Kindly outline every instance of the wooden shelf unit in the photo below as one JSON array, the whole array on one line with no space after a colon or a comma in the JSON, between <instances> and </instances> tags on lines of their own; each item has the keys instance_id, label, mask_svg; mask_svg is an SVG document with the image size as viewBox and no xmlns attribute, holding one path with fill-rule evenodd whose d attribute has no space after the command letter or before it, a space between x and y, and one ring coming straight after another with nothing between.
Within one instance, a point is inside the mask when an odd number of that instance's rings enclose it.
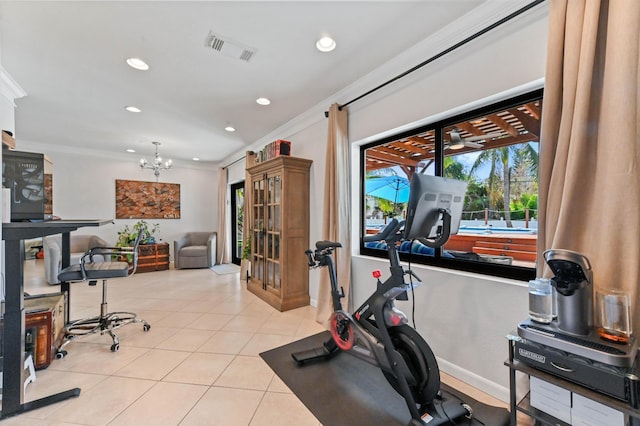
<instances>
[{"instance_id":1,"label":"wooden shelf unit","mask_svg":"<svg viewBox=\"0 0 640 426\"><path fill-rule=\"evenodd\" d=\"M251 260L252 264L252 276L248 283L249 290L280 311L284 311L308 305L310 300L308 287L309 279L307 260L305 252L309 247L309 192L310 180L309 173L312 161L288 156L280 156L247 168L248 178L245 193L246 212L249 212L248 227L252 242Z\"/></svg>"}]
</instances>

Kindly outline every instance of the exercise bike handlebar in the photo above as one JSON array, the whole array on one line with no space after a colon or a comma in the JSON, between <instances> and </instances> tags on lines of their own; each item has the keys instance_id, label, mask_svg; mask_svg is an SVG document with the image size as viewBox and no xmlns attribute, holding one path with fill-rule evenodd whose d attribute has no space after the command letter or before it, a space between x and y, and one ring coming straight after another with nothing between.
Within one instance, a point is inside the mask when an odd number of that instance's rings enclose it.
<instances>
[{"instance_id":1,"label":"exercise bike handlebar","mask_svg":"<svg viewBox=\"0 0 640 426\"><path fill-rule=\"evenodd\" d=\"M431 239L424 237L420 237L416 238L419 242L429 247L434 248L438 248L444 245L449 239L451 235L451 214L449 210L445 209L438 209L438 213L442 216L442 225L439 229L438 235L435 238Z\"/></svg>"},{"instance_id":2,"label":"exercise bike handlebar","mask_svg":"<svg viewBox=\"0 0 640 426\"><path fill-rule=\"evenodd\" d=\"M394 235L404 226L405 222L404 220L400 221L394 218L386 225L384 229L376 234L372 235L367 235L363 237L363 242L371 242L387 240L391 235Z\"/></svg>"}]
</instances>

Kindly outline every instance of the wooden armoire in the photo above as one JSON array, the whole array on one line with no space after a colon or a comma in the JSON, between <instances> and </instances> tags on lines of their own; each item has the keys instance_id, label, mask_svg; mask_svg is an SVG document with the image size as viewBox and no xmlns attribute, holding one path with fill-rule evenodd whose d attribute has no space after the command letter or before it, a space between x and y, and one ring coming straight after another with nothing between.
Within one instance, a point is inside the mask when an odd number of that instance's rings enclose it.
<instances>
[{"instance_id":1,"label":"wooden armoire","mask_svg":"<svg viewBox=\"0 0 640 426\"><path fill-rule=\"evenodd\" d=\"M248 233L251 237L251 277L248 283L249 290L280 311L284 311L304 306L309 304L309 273L305 250L309 249L309 232L310 174L311 160L286 156L281 156L247 167L247 181L245 185L245 195L246 210L249 214Z\"/></svg>"}]
</instances>

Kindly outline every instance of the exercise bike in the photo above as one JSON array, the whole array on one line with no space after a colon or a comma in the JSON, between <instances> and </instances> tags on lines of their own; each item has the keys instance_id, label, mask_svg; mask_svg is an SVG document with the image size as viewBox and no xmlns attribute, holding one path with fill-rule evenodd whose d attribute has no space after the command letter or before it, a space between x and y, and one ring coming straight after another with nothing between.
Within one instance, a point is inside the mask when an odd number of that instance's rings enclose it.
<instances>
[{"instance_id":1,"label":"exercise bike","mask_svg":"<svg viewBox=\"0 0 640 426\"><path fill-rule=\"evenodd\" d=\"M344 296L344 290L338 287L336 272L332 254L342 245L338 242L318 241L314 251L307 250L309 268L327 267L330 277L333 312L330 322L331 339L324 343L322 347L291 354L297 365L330 358L341 350L380 368L388 382L405 400L411 415L410 425L436 425L453 424L465 417L470 420L472 413L471 408L456 398L444 396L440 390L440 377L437 362L431 349L421 336L409 325L407 316L393 305L395 300L408 300L407 292L420 285L421 281L412 271L401 266L396 244L404 237L405 222L393 219L380 233L363 237L365 242L384 241L387 245L391 276L382 283L377 275L377 289L352 315L343 310L340 301ZM429 213L438 216L440 225L436 226L438 230L434 239L419 238L421 243L435 248L443 245L449 238L451 226L451 215L449 210L440 208ZM404 282L408 275L409 283Z\"/></svg>"}]
</instances>

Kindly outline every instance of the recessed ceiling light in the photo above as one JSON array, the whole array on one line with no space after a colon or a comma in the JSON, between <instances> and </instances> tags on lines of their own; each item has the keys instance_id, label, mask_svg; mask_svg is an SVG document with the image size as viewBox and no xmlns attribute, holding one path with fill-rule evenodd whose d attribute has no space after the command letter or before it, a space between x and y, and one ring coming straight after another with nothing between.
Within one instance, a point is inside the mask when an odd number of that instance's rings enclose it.
<instances>
[{"instance_id":1,"label":"recessed ceiling light","mask_svg":"<svg viewBox=\"0 0 640 426\"><path fill-rule=\"evenodd\" d=\"M193 157L192 160L194 161L198 161L201 160L197 157Z\"/></svg>"},{"instance_id":2,"label":"recessed ceiling light","mask_svg":"<svg viewBox=\"0 0 640 426\"><path fill-rule=\"evenodd\" d=\"M261 105L268 105L272 102L269 99L262 97L256 100L257 103Z\"/></svg>"},{"instance_id":3,"label":"recessed ceiling light","mask_svg":"<svg viewBox=\"0 0 640 426\"><path fill-rule=\"evenodd\" d=\"M335 41L330 37L326 36L324 36L317 41L316 46L317 49L322 52L329 52L335 49L336 45Z\"/></svg>"},{"instance_id":4,"label":"recessed ceiling light","mask_svg":"<svg viewBox=\"0 0 640 426\"><path fill-rule=\"evenodd\" d=\"M125 109L130 112L138 113L142 110L134 106L125 106Z\"/></svg>"},{"instance_id":5,"label":"recessed ceiling light","mask_svg":"<svg viewBox=\"0 0 640 426\"><path fill-rule=\"evenodd\" d=\"M127 59L126 62L131 67L136 69L145 71L149 69L149 65L146 62L139 58L132 57Z\"/></svg>"},{"instance_id":6,"label":"recessed ceiling light","mask_svg":"<svg viewBox=\"0 0 640 426\"><path fill-rule=\"evenodd\" d=\"M127 149L126 151L130 153L134 153L137 152L133 149Z\"/></svg>"},{"instance_id":7,"label":"recessed ceiling light","mask_svg":"<svg viewBox=\"0 0 640 426\"><path fill-rule=\"evenodd\" d=\"M226 126L225 129L226 131L230 132L234 132L236 129L234 127L230 126Z\"/></svg>"}]
</instances>

